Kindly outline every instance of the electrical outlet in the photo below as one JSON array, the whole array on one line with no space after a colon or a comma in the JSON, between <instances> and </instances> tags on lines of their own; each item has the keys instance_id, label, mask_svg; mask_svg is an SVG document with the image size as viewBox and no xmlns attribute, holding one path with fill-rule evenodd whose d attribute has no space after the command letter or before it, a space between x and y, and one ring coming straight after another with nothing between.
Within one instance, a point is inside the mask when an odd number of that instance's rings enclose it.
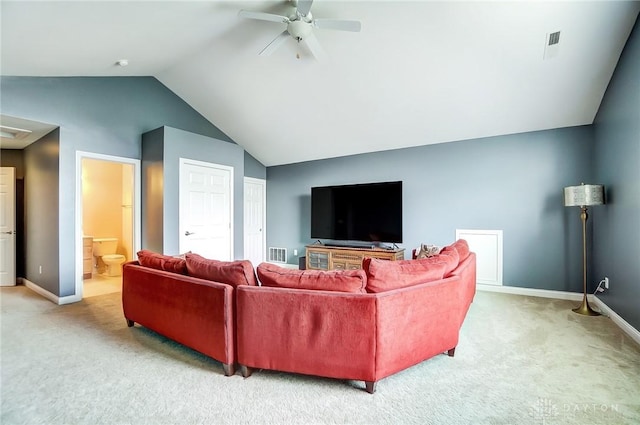
<instances>
[{"instance_id":1,"label":"electrical outlet","mask_svg":"<svg viewBox=\"0 0 640 425\"><path fill-rule=\"evenodd\" d=\"M604 285L605 289L609 289L609 279L610 278L606 277L604 279Z\"/></svg>"},{"instance_id":2,"label":"electrical outlet","mask_svg":"<svg viewBox=\"0 0 640 425\"><path fill-rule=\"evenodd\" d=\"M293 255L296 256L298 256L298 250L296 249L293 250Z\"/></svg>"}]
</instances>

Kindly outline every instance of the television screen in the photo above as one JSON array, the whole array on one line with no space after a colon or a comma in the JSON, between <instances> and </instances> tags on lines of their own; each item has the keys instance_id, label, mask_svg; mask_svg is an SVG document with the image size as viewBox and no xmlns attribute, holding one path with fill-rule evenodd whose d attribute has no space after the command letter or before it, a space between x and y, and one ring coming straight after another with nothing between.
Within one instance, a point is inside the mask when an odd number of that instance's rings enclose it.
<instances>
[{"instance_id":1,"label":"television screen","mask_svg":"<svg viewBox=\"0 0 640 425\"><path fill-rule=\"evenodd\" d=\"M312 187L311 192L311 238L347 241L382 242L401 243L403 234L402 229L402 181L321 187Z\"/></svg>"}]
</instances>

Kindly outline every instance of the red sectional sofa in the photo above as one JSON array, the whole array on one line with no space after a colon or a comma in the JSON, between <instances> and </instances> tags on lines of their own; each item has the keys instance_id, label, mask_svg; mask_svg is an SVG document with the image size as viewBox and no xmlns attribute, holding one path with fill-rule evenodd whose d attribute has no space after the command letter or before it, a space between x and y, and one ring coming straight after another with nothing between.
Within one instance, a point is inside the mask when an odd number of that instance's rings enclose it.
<instances>
[{"instance_id":1,"label":"red sectional sofa","mask_svg":"<svg viewBox=\"0 0 640 425\"><path fill-rule=\"evenodd\" d=\"M195 254L188 254L182 259L141 250L138 254L138 261L130 262L123 265L123 279L122 300L125 319L130 327L137 323L167 337L217 360L223 364L225 375L230 376L235 373L236 355L235 316L235 301L234 292L239 285L257 285L253 267L249 261L222 262L206 259Z\"/></svg>"},{"instance_id":2,"label":"red sectional sofa","mask_svg":"<svg viewBox=\"0 0 640 425\"><path fill-rule=\"evenodd\" d=\"M442 250L439 255L421 260L392 261L365 259L362 271L302 271L286 269L265 263L259 265L257 270L262 286L240 286L236 288L238 361L243 376L248 377L254 368L275 370L334 378L364 381L366 390L372 394L379 380L444 352L453 357L458 341L459 331L475 294L476 280L476 258L464 240L460 240Z\"/></svg>"},{"instance_id":3,"label":"red sectional sofa","mask_svg":"<svg viewBox=\"0 0 640 425\"><path fill-rule=\"evenodd\" d=\"M243 376L248 377L253 368L268 369L334 378L364 381L366 390L372 394L379 380L443 352L453 356L458 342L459 331L475 293L476 258L462 239L442 250L439 255L421 260L391 261L365 258L362 270L323 271L297 271L262 262L257 269L262 286L258 286L253 267L249 261L221 262L190 254L177 258L145 251L138 252L138 260L124 264L122 300L124 315L129 327L137 323L221 362L227 376L233 375L238 362Z\"/></svg>"}]
</instances>

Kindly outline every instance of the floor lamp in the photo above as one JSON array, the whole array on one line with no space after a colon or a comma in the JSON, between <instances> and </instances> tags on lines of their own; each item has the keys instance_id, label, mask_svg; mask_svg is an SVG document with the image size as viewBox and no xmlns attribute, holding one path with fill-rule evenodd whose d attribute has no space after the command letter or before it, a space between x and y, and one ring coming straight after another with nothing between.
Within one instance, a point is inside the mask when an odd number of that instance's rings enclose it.
<instances>
[{"instance_id":1,"label":"floor lamp","mask_svg":"<svg viewBox=\"0 0 640 425\"><path fill-rule=\"evenodd\" d=\"M605 204L604 197L604 186L600 185L586 185L583 183L578 186L564 187L564 207L580 206L581 212L580 216L582 223L583 249L583 300L580 306L572 310L579 314L591 316L597 316L601 314L593 310L589 305L587 297L587 265L586 232L586 222L588 218L587 209L588 206L601 205Z\"/></svg>"}]
</instances>

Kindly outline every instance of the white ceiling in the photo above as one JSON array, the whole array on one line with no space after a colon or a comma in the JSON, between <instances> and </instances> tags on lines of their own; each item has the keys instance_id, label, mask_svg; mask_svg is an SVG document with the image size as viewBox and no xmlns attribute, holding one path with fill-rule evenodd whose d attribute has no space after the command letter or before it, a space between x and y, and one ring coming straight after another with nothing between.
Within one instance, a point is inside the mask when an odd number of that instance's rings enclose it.
<instances>
[{"instance_id":1,"label":"white ceiling","mask_svg":"<svg viewBox=\"0 0 640 425\"><path fill-rule=\"evenodd\" d=\"M257 56L261 49L286 28L284 24L237 18L238 10L245 9L289 15L294 3L286 1L144 1L140 2L106 1L38 2L1 0L1 75L44 76L154 76L267 166L383 150L592 123L625 42L640 11L639 1L507 1L503 2L355 1L315 0L312 9L313 17L361 20L361 33L315 29L315 34L329 58L318 63L291 38L271 56ZM547 33L562 31L556 57L543 59ZM129 59L129 67L114 65L118 59Z\"/></svg>"},{"instance_id":2,"label":"white ceiling","mask_svg":"<svg viewBox=\"0 0 640 425\"><path fill-rule=\"evenodd\" d=\"M0 129L3 133L7 133L15 135L15 137L8 137L0 136L0 148L5 149L21 149L36 141L52 131L59 126L4 115L0 115Z\"/></svg>"}]
</instances>

